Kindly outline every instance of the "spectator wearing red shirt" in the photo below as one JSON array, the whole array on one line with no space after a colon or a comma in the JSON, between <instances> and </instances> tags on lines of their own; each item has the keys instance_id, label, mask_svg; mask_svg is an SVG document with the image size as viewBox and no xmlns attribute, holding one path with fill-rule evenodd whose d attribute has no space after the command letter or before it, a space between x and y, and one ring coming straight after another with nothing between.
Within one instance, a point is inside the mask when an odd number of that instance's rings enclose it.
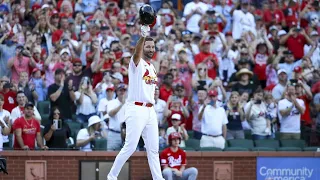
<instances>
[{"instance_id":1,"label":"spectator wearing red shirt","mask_svg":"<svg viewBox=\"0 0 320 180\"><path fill-rule=\"evenodd\" d=\"M283 10L287 26L291 27L292 24L296 24L298 22L297 15L298 10L299 6L299 3L297 3L293 0L290 0L288 5L286 6L285 4Z\"/></svg>"},{"instance_id":2,"label":"spectator wearing red shirt","mask_svg":"<svg viewBox=\"0 0 320 180\"><path fill-rule=\"evenodd\" d=\"M278 8L278 4L276 0L270 0L270 5L269 3L270 8L264 11L263 15L263 19L264 21L268 26L273 25L279 25L279 24L285 27L286 25L285 17L283 12L282 10Z\"/></svg>"},{"instance_id":3,"label":"spectator wearing red shirt","mask_svg":"<svg viewBox=\"0 0 320 180\"><path fill-rule=\"evenodd\" d=\"M186 169L187 162L186 158L186 154L185 151L178 147L181 141L181 137L179 133L178 132L174 132L170 134L168 138L170 147L167 148L163 150L160 156L161 165L163 169L162 173L165 180L179 179L186 180L196 180L198 175L198 171L196 168L192 167Z\"/></svg>"},{"instance_id":4,"label":"spectator wearing red shirt","mask_svg":"<svg viewBox=\"0 0 320 180\"><path fill-rule=\"evenodd\" d=\"M160 93L159 98L167 102L169 97L173 94L173 90L172 86L173 80L173 75L170 73L166 73L168 74L164 75L163 82L161 86L159 92L160 90Z\"/></svg>"},{"instance_id":5,"label":"spectator wearing red shirt","mask_svg":"<svg viewBox=\"0 0 320 180\"><path fill-rule=\"evenodd\" d=\"M310 113L310 108L309 106L313 98L313 96L308 85L304 83L300 80L298 80L298 82L296 86L295 85L297 98L298 98L304 101L305 106L305 110L303 114L301 114L301 125L300 127L301 131L301 135L302 139L304 139L309 146L310 142L310 138L312 126L312 121Z\"/></svg>"},{"instance_id":6,"label":"spectator wearing red shirt","mask_svg":"<svg viewBox=\"0 0 320 180\"><path fill-rule=\"evenodd\" d=\"M181 99L182 99L182 105L187 108L187 107L189 103L189 99L187 94L186 96L186 91L183 85L181 84L177 84L175 87L174 91L174 95ZM185 126L186 130L192 130L193 123L192 125L193 120L192 111L191 113L188 109L189 113L188 119L187 117L185 120ZM169 108L171 105L172 104L169 104Z\"/></svg>"},{"instance_id":7,"label":"spectator wearing red shirt","mask_svg":"<svg viewBox=\"0 0 320 180\"><path fill-rule=\"evenodd\" d=\"M280 39L280 44L284 45L293 53L295 60L301 60L304 55L304 45L309 44L309 45L313 45L313 43L312 41L306 33L304 29L301 29L296 26L295 26L291 28L289 32Z\"/></svg>"},{"instance_id":8,"label":"spectator wearing red shirt","mask_svg":"<svg viewBox=\"0 0 320 180\"><path fill-rule=\"evenodd\" d=\"M208 76L213 79L215 79L217 75L218 67L218 61L217 56L213 53L210 52L210 41L206 40L203 40L201 44L202 46L202 51L198 54L195 57L195 65L197 66L198 64L203 62L203 63L207 64L208 70Z\"/></svg>"},{"instance_id":9,"label":"spectator wearing red shirt","mask_svg":"<svg viewBox=\"0 0 320 180\"><path fill-rule=\"evenodd\" d=\"M127 21L126 14L124 13L120 13L118 16L117 28L118 26L122 34L125 34L126 32L126 27Z\"/></svg>"},{"instance_id":10,"label":"spectator wearing red shirt","mask_svg":"<svg viewBox=\"0 0 320 180\"><path fill-rule=\"evenodd\" d=\"M267 76L265 72L266 72L267 62L270 56L272 56L273 52L273 47L271 43L265 35L264 38L263 36L264 41L258 44L256 48L256 53L254 56L254 61L255 65L253 71L258 77L259 81L260 79L260 83L262 86L262 88L266 87L266 84Z\"/></svg>"},{"instance_id":11,"label":"spectator wearing red shirt","mask_svg":"<svg viewBox=\"0 0 320 180\"><path fill-rule=\"evenodd\" d=\"M119 8L117 4L114 2L108 2L107 7L105 12L105 16L108 20L111 16L117 16L119 12Z\"/></svg>"},{"instance_id":12,"label":"spectator wearing red shirt","mask_svg":"<svg viewBox=\"0 0 320 180\"><path fill-rule=\"evenodd\" d=\"M4 102L3 109L4 109L10 112L17 106L17 104L15 100L16 98L16 92L12 89L14 88L12 84L4 77L2 77L0 81L0 95L1 93L4 97Z\"/></svg>"},{"instance_id":13,"label":"spectator wearing red shirt","mask_svg":"<svg viewBox=\"0 0 320 180\"><path fill-rule=\"evenodd\" d=\"M128 75L128 70L131 57L132 56L130 52L126 52L122 54L121 63L121 73L123 77L123 80L125 84L128 84L129 80Z\"/></svg>"},{"instance_id":14,"label":"spectator wearing red shirt","mask_svg":"<svg viewBox=\"0 0 320 180\"><path fill-rule=\"evenodd\" d=\"M13 125L12 128L15 134L14 149L21 150L35 149L35 140L37 141L38 145L41 149L48 149L48 147L43 145L43 141L41 136L40 127L40 122L33 118L34 110L34 105L30 102L25 105L24 112L24 116L19 118L15 120Z\"/></svg>"}]
</instances>

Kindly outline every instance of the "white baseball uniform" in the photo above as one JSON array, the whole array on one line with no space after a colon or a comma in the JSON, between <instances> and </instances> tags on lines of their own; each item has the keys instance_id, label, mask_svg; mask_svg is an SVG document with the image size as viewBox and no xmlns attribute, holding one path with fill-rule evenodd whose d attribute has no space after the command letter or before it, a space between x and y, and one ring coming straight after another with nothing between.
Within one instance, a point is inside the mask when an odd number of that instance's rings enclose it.
<instances>
[{"instance_id":1,"label":"white baseball uniform","mask_svg":"<svg viewBox=\"0 0 320 180\"><path fill-rule=\"evenodd\" d=\"M126 137L124 146L118 154L112 167L108 175L108 180L116 180L119 173L123 165L134 152L136 150L141 134L144 141L147 154L148 161L152 176L154 180L164 180L162 176L159 159L158 121L154 106L150 107L144 106L149 103L155 105L154 93L155 95L155 88L157 81L157 75L154 66L141 58L137 66L135 64L132 57L131 58L128 71L129 71L128 97L126 103L125 115L126 131ZM143 106L136 105L143 103Z\"/></svg>"}]
</instances>

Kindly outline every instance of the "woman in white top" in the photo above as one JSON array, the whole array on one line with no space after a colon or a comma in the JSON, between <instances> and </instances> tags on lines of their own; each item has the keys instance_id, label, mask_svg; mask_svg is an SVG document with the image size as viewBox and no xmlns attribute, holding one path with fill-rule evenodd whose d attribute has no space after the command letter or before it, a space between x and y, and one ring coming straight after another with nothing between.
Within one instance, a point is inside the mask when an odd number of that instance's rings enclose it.
<instances>
[{"instance_id":1,"label":"woman in white top","mask_svg":"<svg viewBox=\"0 0 320 180\"><path fill-rule=\"evenodd\" d=\"M246 104L245 108L245 112L246 118L251 127L252 135L253 140L268 139L271 131L270 130L270 120L267 119L267 106L265 102L263 100L263 90L259 88L254 92L253 99Z\"/></svg>"},{"instance_id":2,"label":"woman in white top","mask_svg":"<svg viewBox=\"0 0 320 180\"><path fill-rule=\"evenodd\" d=\"M96 114L96 108L95 108L97 101L97 97L93 90L91 83L91 80L87 77L83 77L81 80L79 87L79 90L75 92L77 107L76 113L77 117L77 121L81 123L87 123L89 118L92 116Z\"/></svg>"},{"instance_id":3,"label":"woman in white top","mask_svg":"<svg viewBox=\"0 0 320 180\"><path fill-rule=\"evenodd\" d=\"M78 148L79 146L81 151L92 151L92 148L94 148L94 143L96 138L105 138L107 137L106 132L102 127L101 124L103 122L97 115L90 117L88 121L89 121L88 126L87 128L84 128L79 131L77 135L76 145Z\"/></svg>"},{"instance_id":4,"label":"woman in white top","mask_svg":"<svg viewBox=\"0 0 320 180\"><path fill-rule=\"evenodd\" d=\"M204 88L207 89L212 85L213 81L213 79L208 76L208 68L206 64L204 63L199 63L197 66L195 73L193 75L192 82L193 94L193 98L196 102L198 98L197 95L197 94L199 87L200 89Z\"/></svg>"},{"instance_id":5,"label":"woman in white top","mask_svg":"<svg viewBox=\"0 0 320 180\"><path fill-rule=\"evenodd\" d=\"M9 135L11 130L10 117L10 113L7 111L3 109L4 99L4 97L1 93L0 95L0 151L4 150L3 149L3 144L7 139L7 143L9 141L7 135Z\"/></svg>"}]
</instances>

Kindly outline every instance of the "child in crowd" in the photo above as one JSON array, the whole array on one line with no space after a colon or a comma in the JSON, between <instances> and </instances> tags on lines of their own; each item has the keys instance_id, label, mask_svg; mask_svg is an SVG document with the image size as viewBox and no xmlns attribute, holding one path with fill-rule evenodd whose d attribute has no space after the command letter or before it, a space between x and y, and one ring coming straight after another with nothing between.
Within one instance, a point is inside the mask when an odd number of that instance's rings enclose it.
<instances>
[{"instance_id":1,"label":"child in crowd","mask_svg":"<svg viewBox=\"0 0 320 180\"><path fill-rule=\"evenodd\" d=\"M41 72L40 69L36 68L34 68L32 72L32 75L30 79L29 84L30 84L34 85L36 93L37 93L38 97L38 102L41 101L45 101L47 96L47 92L46 83L44 79L45 78L41 76Z\"/></svg>"},{"instance_id":2,"label":"child in crowd","mask_svg":"<svg viewBox=\"0 0 320 180\"><path fill-rule=\"evenodd\" d=\"M159 149L163 149L167 147L167 142L166 131L164 127L163 126L159 126Z\"/></svg>"}]
</instances>

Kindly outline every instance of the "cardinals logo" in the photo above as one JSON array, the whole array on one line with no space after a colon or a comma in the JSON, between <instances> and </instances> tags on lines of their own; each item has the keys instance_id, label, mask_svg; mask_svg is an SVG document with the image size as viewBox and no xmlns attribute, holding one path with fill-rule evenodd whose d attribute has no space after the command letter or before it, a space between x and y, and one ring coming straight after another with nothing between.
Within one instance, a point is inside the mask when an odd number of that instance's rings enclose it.
<instances>
[{"instance_id":1,"label":"cardinals logo","mask_svg":"<svg viewBox=\"0 0 320 180\"><path fill-rule=\"evenodd\" d=\"M147 68L146 71L143 76L143 81L144 79L145 83L150 85L158 83L157 82L157 77L155 77L157 76L153 77L149 75L149 71Z\"/></svg>"}]
</instances>

